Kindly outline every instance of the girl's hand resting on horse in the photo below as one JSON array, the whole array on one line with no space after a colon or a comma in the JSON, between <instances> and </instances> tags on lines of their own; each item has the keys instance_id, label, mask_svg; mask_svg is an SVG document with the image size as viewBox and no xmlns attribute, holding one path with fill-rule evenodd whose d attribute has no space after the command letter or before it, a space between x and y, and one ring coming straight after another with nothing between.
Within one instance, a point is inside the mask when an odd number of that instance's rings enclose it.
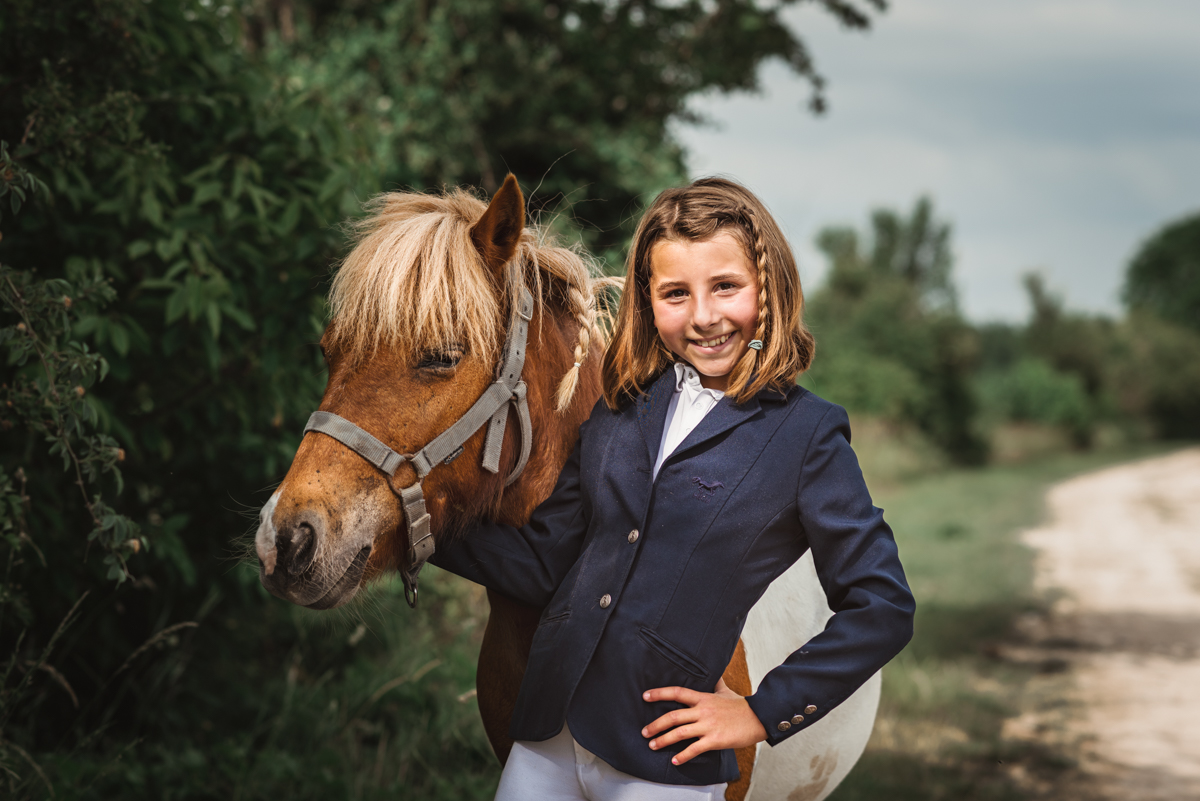
<instances>
[{"instance_id":1,"label":"girl's hand resting on horse","mask_svg":"<svg viewBox=\"0 0 1200 801\"><path fill-rule=\"evenodd\" d=\"M721 679L713 693L706 693L677 686L653 689L642 694L646 702L673 701L687 705L688 708L675 710L660 717L642 730L643 737L650 738L649 748L656 750L683 740L697 738L694 742L671 760L673 764L680 765L707 751L750 746L767 739L766 731L744 698L730 690Z\"/></svg>"}]
</instances>

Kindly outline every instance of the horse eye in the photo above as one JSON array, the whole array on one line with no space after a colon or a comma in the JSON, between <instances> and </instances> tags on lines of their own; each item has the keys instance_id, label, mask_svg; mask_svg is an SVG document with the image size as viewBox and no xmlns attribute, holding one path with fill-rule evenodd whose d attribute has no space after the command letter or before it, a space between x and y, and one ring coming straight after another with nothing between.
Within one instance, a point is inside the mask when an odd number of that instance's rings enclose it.
<instances>
[{"instance_id":1,"label":"horse eye","mask_svg":"<svg viewBox=\"0 0 1200 801\"><path fill-rule=\"evenodd\" d=\"M454 369L461 360L463 353L454 349L447 351L427 351L423 353L417 365L418 369L434 371L446 371Z\"/></svg>"}]
</instances>

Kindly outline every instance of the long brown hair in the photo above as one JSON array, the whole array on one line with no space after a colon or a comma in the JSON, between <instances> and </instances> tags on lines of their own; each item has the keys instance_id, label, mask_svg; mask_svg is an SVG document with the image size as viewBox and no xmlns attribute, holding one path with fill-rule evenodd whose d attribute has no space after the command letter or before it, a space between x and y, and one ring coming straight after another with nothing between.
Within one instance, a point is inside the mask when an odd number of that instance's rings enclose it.
<instances>
[{"instance_id":1,"label":"long brown hair","mask_svg":"<svg viewBox=\"0 0 1200 801\"><path fill-rule=\"evenodd\" d=\"M657 334L650 299L651 251L661 241L706 241L720 232L728 232L744 245L747 256L757 267L758 308L755 338L763 343L761 351L748 348L731 371L727 393L739 405L767 387L783 392L811 365L815 347L814 339L802 321L803 294L794 257L784 235L761 201L742 185L722 178L707 178L660 193L641 219L628 256L626 278L610 342L602 365L603 396L613 410L637 395L676 359Z\"/></svg>"}]
</instances>

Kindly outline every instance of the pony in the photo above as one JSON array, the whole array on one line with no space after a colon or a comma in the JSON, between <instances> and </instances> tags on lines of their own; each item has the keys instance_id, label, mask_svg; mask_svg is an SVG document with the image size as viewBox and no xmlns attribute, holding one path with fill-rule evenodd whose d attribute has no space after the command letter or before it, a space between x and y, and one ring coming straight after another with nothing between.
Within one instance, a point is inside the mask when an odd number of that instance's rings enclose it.
<instances>
[{"instance_id":1,"label":"pony","mask_svg":"<svg viewBox=\"0 0 1200 801\"><path fill-rule=\"evenodd\" d=\"M275 596L316 610L347 604L365 583L390 571L400 571L416 605L416 576L430 543L461 535L481 516L520 526L550 492L600 392L601 337L596 295L603 284L578 250L559 246L540 227L526 224L525 199L511 174L488 204L459 188L439 194L388 193L369 203L369 215L354 226L355 244L335 275L330 295L331 321L320 342L330 377L317 413L360 432L349 436L311 422L285 477L262 509L255 544L262 584ZM761 744L736 752L742 778L728 786L726 801L818 801L831 793L864 751L878 705L880 682L878 674L824 719L773 749ZM751 612L724 679L729 688L748 696L762 676L823 628L831 614L808 553L775 582ZM490 612L478 658L477 699L486 734L502 764L512 747L507 730L540 612L489 591ZM462 428L478 399L493 388L515 349L524 362L518 369L523 395L491 415L492 425ZM433 464L414 458L451 427L464 430L463 442ZM522 348L513 326L528 326L528 347ZM375 446L395 457L364 458Z\"/></svg>"}]
</instances>

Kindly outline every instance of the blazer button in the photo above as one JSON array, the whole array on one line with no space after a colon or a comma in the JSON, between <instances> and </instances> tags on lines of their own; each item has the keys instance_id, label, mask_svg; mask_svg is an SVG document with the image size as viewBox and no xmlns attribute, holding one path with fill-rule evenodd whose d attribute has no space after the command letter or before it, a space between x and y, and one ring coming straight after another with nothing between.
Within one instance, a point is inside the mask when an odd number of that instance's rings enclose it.
<instances>
[{"instance_id":1,"label":"blazer button","mask_svg":"<svg viewBox=\"0 0 1200 801\"><path fill-rule=\"evenodd\" d=\"M818 707L810 704L804 708L804 713L811 715L818 711Z\"/></svg>"},{"instance_id":2,"label":"blazer button","mask_svg":"<svg viewBox=\"0 0 1200 801\"><path fill-rule=\"evenodd\" d=\"M611 603L611 596L606 593L600 598L599 603L600 607L604 609L608 608Z\"/></svg>"},{"instance_id":3,"label":"blazer button","mask_svg":"<svg viewBox=\"0 0 1200 801\"><path fill-rule=\"evenodd\" d=\"M788 731L791 727L791 723L785 720L780 722L777 726L778 731L783 732Z\"/></svg>"},{"instance_id":4,"label":"blazer button","mask_svg":"<svg viewBox=\"0 0 1200 801\"><path fill-rule=\"evenodd\" d=\"M630 544L636 543L639 538L639 532L637 529L633 529L628 535L627 539Z\"/></svg>"},{"instance_id":5,"label":"blazer button","mask_svg":"<svg viewBox=\"0 0 1200 801\"><path fill-rule=\"evenodd\" d=\"M791 721L792 724L797 726L803 723L804 719L803 715L794 715Z\"/></svg>"}]
</instances>

